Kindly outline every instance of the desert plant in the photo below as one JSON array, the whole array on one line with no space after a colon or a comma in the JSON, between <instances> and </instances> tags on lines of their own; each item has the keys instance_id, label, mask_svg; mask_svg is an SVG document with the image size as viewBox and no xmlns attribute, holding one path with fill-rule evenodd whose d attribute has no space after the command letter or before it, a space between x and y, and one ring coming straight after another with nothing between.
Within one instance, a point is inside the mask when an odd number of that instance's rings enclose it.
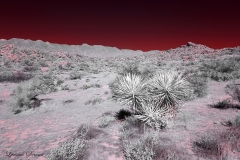
<instances>
[{"instance_id":1,"label":"desert plant","mask_svg":"<svg viewBox=\"0 0 240 160\"><path fill-rule=\"evenodd\" d=\"M32 78L32 75L30 74L25 74L24 72L20 71L15 72L9 71L5 71L1 73L0 76L0 82L7 82L5 81L12 82L20 82L26 80L28 80Z\"/></svg>"},{"instance_id":2,"label":"desert plant","mask_svg":"<svg viewBox=\"0 0 240 160\"><path fill-rule=\"evenodd\" d=\"M118 77L114 83L110 85L111 90L112 88L113 98L116 100L120 100L123 104L127 104L130 105L132 110L136 113L137 113L142 104L145 98L146 100L147 91L147 87L145 82L143 82L143 78L140 76L135 74L127 73L126 75Z\"/></svg>"},{"instance_id":3,"label":"desert plant","mask_svg":"<svg viewBox=\"0 0 240 160\"><path fill-rule=\"evenodd\" d=\"M192 85L193 90L193 94L197 96L198 97L202 97L206 95L207 95L207 87L208 89L207 82L208 82L207 78L201 75L202 74L195 73L192 75L187 77L188 83L189 81Z\"/></svg>"},{"instance_id":4,"label":"desert plant","mask_svg":"<svg viewBox=\"0 0 240 160\"><path fill-rule=\"evenodd\" d=\"M240 114L237 114L233 120L232 123L234 126L240 127Z\"/></svg>"},{"instance_id":5,"label":"desert plant","mask_svg":"<svg viewBox=\"0 0 240 160\"><path fill-rule=\"evenodd\" d=\"M98 103L101 103L102 101L102 99L100 98L94 98L96 99L86 101L85 104L86 105L90 104L94 105Z\"/></svg>"},{"instance_id":6,"label":"desert plant","mask_svg":"<svg viewBox=\"0 0 240 160\"><path fill-rule=\"evenodd\" d=\"M70 139L72 140L68 140L64 142L58 147L54 149L51 150L50 154L47 159L50 160L74 160L83 159L84 153L86 151L87 147L87 140L88 140L95 136L94 135L92 127L88 124L82 124L78 127L77 134L73 136L74 137Z\"/></svg>"},{"instance_id":7,"label":"desert plant","mask_svg":"<svg viewBox=\"0 0 240 160\"><path fill-rule=\"evenodd\" d=\"M148 134L138 140L134 142L123 140L124 150L124 156L126 160L152 160L154 157L154 148L157 144L158 143L158 139L156 135L148 135Z\"/></svg>"},{"instance_id":8,"label":"desert plant","mask_svg":"<svg viewBox=\"0 0 240 160\"><path fill-rule=\"evenodd\" d=\"M118 74L123 76L129 73L132 74L136 75L140 75L141 73L139 69L139 64L136 62L128 62L122 66L122 68L118 73Z\"/></svg>"},{"instance_id":9,"label":"desert plant","mask_svg":"<svg viewBox=\"0 0 240 160\"><path fill-rule=\"evenodd\" d=\"M25 66L23 69L23 71L28 72L30 72L38 70L39 69L35 66Z\"/></svg>"},{"instance_id":10,"label":"desert plant","mask_svg":"<svg viewBox=\"0 0 240 160\"><path fill-rule=\"evenodd\" d=\"M232 105L230 103L230 99L225 99L223 100L216 103L217 104L209 105L209 106L213 108L222 109L227 109L232 107Z\"/></svg>"},{"instance_id":11,"label":"desert plant","mask_svg":"<svg viewBox=\"0 0 240 160\"><path fill-rule=\"evenodd\" d=\"M197 154L201 155L210 156L219 156L219 152L220 154L221 152L220 148L221 149L219 145L219 141L216 140L218 139L213 138L213 135L208 134L210 133L206 134L203 134L205 135L201 136L200 140L196 141L193 142L193 143L197 150L196 149Z\"/></svg>"},{"instance_id":12,"label":"desert plant","mask_svg":"<svg viewBox=\"0 0 240 160\"><path fill-rule=\"evenodd\" d=\"M93 84L89 85L85 84L82 86L82 89L86 90L87 89L92 87L96 88L100 88L102 86L99 84Z\"/></svg>"},{"instance_id":13,"label":"desert plant","mask_svg":"<svg viewBox=\"0 0 240 160\"><path fill-rule=\"evenodd\" d=\"M47 65L46 60L42 59L39 60L39 65L43 67L48 67L48 63Z\"/></svg>"},{"instance_id":14,"label":"desert plant","mask_svg":"<svg viewBox=\"0 0 240 160\"><path fill-rule=\"evenodd\" d=\"M128 117L132 115L133 114L129 111L124 109L120 109L115 115L114 117L118 120L124 120Z\"/></svg>"},{"instance_id":15,"label":"desert plant","mask_svg":"<svg viewBox=\"0 0 240 160\"><path fill-rule=\"evenodd\" d=\"M140 114L133 115L137 118L143 122L147 125L156 129L157 130L161 130L159 129L165 128L168 123L168 121L169 119L174 117L174 114L170 114L169 112L171 108L163 107L158 108L154 102L154 101L150 100L143 102L141 109Z\"/></svg>"},{"instance_id":16,"label":"desert plant","mask_svg":"<svg viewBox=\"0 0 240 160\"><path fill-rule=\"evenodd\" d=\"M225 88L225 92L230 95L233 99L238 101L240 104L240 87L239 89L240 84L238 84L234 81L232 81L232 83L227 85Z\"/></svg>"},{"instance_id":17,"label":"desert plant","mask_svg":"<svg viewBox=\"0 0 240 160\"><path fill-rule=\"evenodd\" d=\"M13 90L13 95L10 99L9 103L8 104L12 107L12 111L16 114L31 108L33 107L32 104L34 99L37 95L44 94L52 92L57 91L57 86L61 84L61 81L56 78L55 76L49 77L49 75L44 75L46 76L38 77L34 77L34 78L24 82L20 83L14 91Z\"/></svg>"},{"instance_id":18,"label":"desert plant","mask_svg":"<svg viewBox=\"0 0 240 160\"><path fill-rule=\"evenodd\" d=\"M193 93L192 84L187 81L185 77L182 77L182 74L179 75L177 72L173 71L167 71L163 70L153 77L153 79L149 80L148 85L149 90L148 90L150 94L149 94L153 99L157 101L157 107L161 108L162 107L167 107L167 108L176 106L180 103L177 102L180 101L187 97L191 97Z\"/></svg>"},{"instance_id":19,"label":"desert plant","mask_svg":"<svg viewBox=\"0 0 240 160\"><path fill-rule=\"evenodd\" d=\"M203 72L203 75L217 81L227 81L235 78L239 78L240 76L239 70L240 68L240 57L232 57L222 60L211 60L207 62L202 63L200 67L199 66L199 70Z\"/></svg>"},{"instance_id":20,"label":"desert plant","mask_svg":"<svg viewBox=\"0 0 240 160\"><path fill-rule=\"evenodd\" d=\"M110 116L105 116L101 121L99 125L100 128L104 128L108 126L110 123L114 121L114 117Z\"/></svg>"},{"instance_id":21,"label":"desert plant","mask_svg":"<svg viewBox=\"0 0 240 160\"><path fill-rule=\"evenodd\" d=\"M48 160L76 160L83 156L84 151L86 147L86 140L82 139L75 139L73 140L62 143L63 144L59 147L55 149L51 150L50 157L49 155Z\"/></svg>"},{"instance_id":22,"label":"desert plant","mask_svg":"<svg viewBox=\"0 0 240 160\"><path fill-rule=\"evenodd\" d=\"M83 77L82 73L81 73L74 71L75 72L71 72L70 75L69 79L73 80L74 79L81 79Z\"/></svg>"},{"instance_id":23,"label":"desert plant","mask_svg":"<svg viewBox=\"0 0 240 160\"><path fill-rule=\"evenodd\" d=\"M86 137L91 129L91 126L88 124L81 124L78 128L76 138L81 138L81 139Z\"/></svg>"},{"instance_id":24,"label":"desert plant","mask_svg":"<svg viewBox=\"0 0 240 160\"><path fill-rule=\"evenodd\" d=\"M33 66L34 62L29 60L30 59L25 59L24 62L25 65L28 66Z\"/></svg>"}]
</instances>

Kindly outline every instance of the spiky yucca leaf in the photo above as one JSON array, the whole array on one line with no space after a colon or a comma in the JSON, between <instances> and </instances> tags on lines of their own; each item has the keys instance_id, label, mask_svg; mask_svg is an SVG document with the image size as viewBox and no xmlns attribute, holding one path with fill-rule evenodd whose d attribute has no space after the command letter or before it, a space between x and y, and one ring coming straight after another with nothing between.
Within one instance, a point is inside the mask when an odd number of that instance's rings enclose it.
<instances>
[{"instance_id":1,"label":"spiky yucca leaf","mask_svg":"<svg viewBox=\"0 0 240 160\"><path fill-rule=\"evenodd\" d=\"M132 108L134 112L142 105L142 103L146 98L147 92L147 88L146 84L148 84L143 81L143 78L139 75L132 74L130 73L125 74L125 75L118 78L117 78L116 82L112 85L113 97L118 100L119 100L124 104L130 105Z\"/></svg>"},{"instance_id":2,"label":"spiky yucca leaf","mask_svg":"<svg viewBox=\"0 0 240 160\"><path fill-rule=\"evenodd\" d=\"M183 74L178 74L178 72L172 71L161 71L150 80L148 84L149 84L149 92L152 97L156 100L158 101L158 107L162 107L165 106L169 107L176 106L180 100L184 99L184 98L189 96L194 93L193 92L191 85L182 75Z\"/></svg>"},{"instance_id":3,"label":"spiky yucca leaf","mask_svg":"<svg viewBox=\"0 0 240 160\"><path fill-rule=\"evenodd\" d=\"M156 128L158 130L164 127L166 127L167 124L169 119L171 118L175 115L170 116L172 115L168 114L169 108L165 107L161 107L161 108L156 107L155 102L150 99L147 101L143 102L143 104L141 108L141 111L139 115L133 115L137 118L149 126L152 127Z\"/></svg>"}]
</instances>

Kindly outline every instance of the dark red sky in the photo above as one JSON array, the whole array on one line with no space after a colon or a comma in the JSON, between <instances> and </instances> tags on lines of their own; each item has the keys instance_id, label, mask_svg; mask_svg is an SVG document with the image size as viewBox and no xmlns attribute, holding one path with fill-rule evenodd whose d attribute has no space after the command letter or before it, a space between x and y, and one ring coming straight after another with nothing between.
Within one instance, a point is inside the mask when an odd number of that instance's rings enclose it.
<instances>
[{"instance_id":1,"label":"dark red sky","mask_svg":"<svg viewBox=\"0 0 240 160\"><path fill-rule=\"evenodd\" d=\"M149 50L165 50L178 47L190 41L195 43L207 45L212 48L219 48L240 46L240 0L159 0L154 2L154 0L114 0L110 1L92 0L58 0L54 1L46 0L0 0L0 39L6 39L17 38L47 41L51 43L67 44L72 45L80 45L84 43L91 45L96 45L113 46L122 49L128 49L148 51Z\"/></svg>"}]
</instances>

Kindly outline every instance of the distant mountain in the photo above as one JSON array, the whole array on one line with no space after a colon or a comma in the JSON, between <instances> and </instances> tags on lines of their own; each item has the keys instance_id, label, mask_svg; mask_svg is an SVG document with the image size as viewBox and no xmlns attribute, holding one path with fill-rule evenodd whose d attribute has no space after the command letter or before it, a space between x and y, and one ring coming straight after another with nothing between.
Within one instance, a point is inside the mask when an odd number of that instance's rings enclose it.
<instances>
[{"instance_id":1,"label":"distant mountain","mask_svg":"<svg viewBox=\"0 0 240 160\"><path fill-rule=\"evenodd\" d=\"M119 49L115 47L111 47L99 45L94 45L92 46L87 44L77 45L56 44L47 42L44 42L40 40L34 41L27 39L27 40L15 38L14 38L7 40L1 39L0 42L0 46L5 45L13 44L16 47L30 49L36 49L46 51L59 51L78 54L91 57L122 57L126 56L131 57L144 55L149 54L149 55L156 54L179 54L183 53L187 55L190 54L217 54L223 52L240 52L240 46L232 48L227 48L219 49L215 50L204 45L200 44L196 44L192 42L187 42L187 44L181 46L174 49L164 50L165 51L154 50L146 52L141 51L141 50Z\"/></svg>"}]
</instances>

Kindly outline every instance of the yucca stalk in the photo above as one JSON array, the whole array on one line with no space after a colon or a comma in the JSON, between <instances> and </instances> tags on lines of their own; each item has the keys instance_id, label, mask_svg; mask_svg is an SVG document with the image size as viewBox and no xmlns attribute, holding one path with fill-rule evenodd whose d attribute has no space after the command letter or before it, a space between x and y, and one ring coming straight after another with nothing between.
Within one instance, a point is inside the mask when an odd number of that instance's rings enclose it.
<instances>
[{"instance_id":1,"label":"yucca stalk","mask_svg":"<svg viewBox=\"0 0 240 160\"><path fill-rule=\"evenodd\" d=\"M147 92L147 88L146 84L143 80L143 78L139 75L128 73L124 75L118 78L117 78L116 82L112 85L113 97L118 100L119 100L124 104L130 105L132 110L136 113L141 107L142 106L142 102L146 99Z\"/></svg>"},{"instance_id":2,"label":"yucca stalk","mask_svg":"<svg viewBox=\"0 0 240 160\"><path fill-rule=\"evenodd\" d=\"M167 107L167 108L176 106L180 103L177 102L180 101L186 97L191 96L189 95L193 94L193 90L191 88L191 84L184 78L186 77L182 77L182 74L178 74L178 72L172 71L161 71L151 79L148 83L149 90L150 96L155 99L158 103L158 107Z\"/></svg>"}]
</instances>

